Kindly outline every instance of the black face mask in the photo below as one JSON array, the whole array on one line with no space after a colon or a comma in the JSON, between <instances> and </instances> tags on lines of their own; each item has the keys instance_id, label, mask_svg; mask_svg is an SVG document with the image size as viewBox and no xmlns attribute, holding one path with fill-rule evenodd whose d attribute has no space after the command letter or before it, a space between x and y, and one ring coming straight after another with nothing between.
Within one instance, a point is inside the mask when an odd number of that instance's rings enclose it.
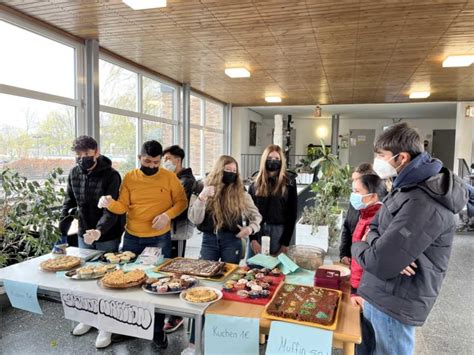
<instances>
[{"instance_id":1,"label":"black face mask","mask_svg":"<svg viewBox=\"0 0 474 355\"><path fill-rule=\"evenodd\" d=\"M140 169L145 175L150 176L156 174L158 172L159 168L157 167L154 168L146 167L142 165L140 168Z\"/></svg>"},{"instance_id":2,"label":"black face mask","mask_svg":"<svg viewBox=\"0 0 474 355\"><path fill-rule=\"evenodd\" d=\"M92 168L96 162L94 157L88 156L87 157L77 158L76 157L76 161L79 167L80 167L84 170L88 170Z\"/></svg>"},{"instance_id":3,"label":"black face mask","mask_svg":"<svg viewBox=\"0 0 474 355\"><path fill-rule=\"evenodd\" d=\"M233 183L235 183L237 179L237 173L224 171L223 174L222 182L226 185Z\"/></svg>"},{"instance_id":4,"label":"black face mask","mask_svg":"<svg viewBox=\"0 0 474 355\"><path fill-rule=\"evenodd\" d=\"M281 162L282 161L278 160L267 159L265 165L266 170L271 171L269 172L279 171L281 168Z\"/></svg>"}]
</instances>

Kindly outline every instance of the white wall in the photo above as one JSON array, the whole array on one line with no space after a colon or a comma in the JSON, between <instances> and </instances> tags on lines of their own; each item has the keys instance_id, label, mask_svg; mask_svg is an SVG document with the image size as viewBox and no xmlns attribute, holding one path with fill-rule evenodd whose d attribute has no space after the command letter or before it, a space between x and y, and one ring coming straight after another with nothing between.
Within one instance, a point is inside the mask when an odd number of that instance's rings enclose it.
<instances>
[{"instance_id":1,"label":"white wall","mask_svg":"<svg viewBox=\"0 0 474 355\"><path fill-rule=\"evenodd\" d=\"M474 102L458 102L457 105L456 130L455 158L454 161L454 172L458 174L458 159L464 159L469 167L474 161L474 118L465 118L465 110L467 105L474 106Z\"/></svg>"},{"instance_id":2,"label":"white wall","mask_svg":"<svg viewBox=\"0 0 474 355\"><path fill-rule=\"evenodd\" d=\"M296 131L296 141L294 144L294 148L293 154L300 155L306 154L306 148L309 143L320 144L320 138L323 138L326 144L330 146L331 140L331 118L296 118L294 120L294 127ZM456 120L454 117L443 119L404 119L403 121L418 129L423 139L432 140L433 130L440 129L456 129ZM392 119L350 119L341 117L340 121L339 134L348 136L350 129L376 129L376 136L382 132L384 126L393 124ZM265 117L264 122L265 130L270 132L273 127L273 123L272 119ZM341 160L344 164L348 162L348 150L343 148L340 152Z\"/></svg>"},{"instance_id":3,"label":"white wall","mask_svg":"<svg viewBox=\"0 0 474 355\"><path fill-rule=\"evenodd\" d=\"M263 128L263 116L260 114L254 111L244 107L234 107L232 110L232 150L231 155L240 163L240 158L242 154L261 154L266 145L264 141L266 133ZM249 135L250 121L253 121L257 123L257 146L249 146Z\"/></svg>"}]
</instances>

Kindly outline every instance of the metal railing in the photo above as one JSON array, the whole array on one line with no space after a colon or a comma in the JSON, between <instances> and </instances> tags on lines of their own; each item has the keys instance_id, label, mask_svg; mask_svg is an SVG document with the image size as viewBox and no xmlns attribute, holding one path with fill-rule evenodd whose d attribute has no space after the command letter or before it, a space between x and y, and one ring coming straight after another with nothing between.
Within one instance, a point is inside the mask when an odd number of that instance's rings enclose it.
<instances>
[{"instance_id":1,"label":"metal railing","mask_svg":"<svg viewBox=\"0 0 474 355\"><path fill-rule=\"evenodd\" d=\"M261 157L261 154L241 154L241 160L240 169L242 177L247 181L253 174L259 170L259 166ZM297 168L302 166L301 160L308 157L305 155L290 155L287 164L289 169L294 170ZM314 175L313 171L308 173L298 173L297 182L299 184L312 184Z\"/></svg>"}]
</instances>

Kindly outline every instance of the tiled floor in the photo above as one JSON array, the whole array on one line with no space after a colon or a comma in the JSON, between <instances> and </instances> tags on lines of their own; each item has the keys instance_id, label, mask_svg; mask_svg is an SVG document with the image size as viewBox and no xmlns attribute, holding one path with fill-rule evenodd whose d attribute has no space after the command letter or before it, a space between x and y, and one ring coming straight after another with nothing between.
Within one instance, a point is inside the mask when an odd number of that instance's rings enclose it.
<instances>
[{"instance_id":1,"label":"tiled floor","mask_svg":"<svg viewBox=\"0 0 474 355\"><path fill-rule=\"evenodd\" d=\"M81 337L75 337L69 334L73 326L72 322L64 319L61 304L46 301L40 301L44 314L41 316L16 309L3 307L0 311L0 354L16 355L31 354L112 354L126 355L135 354L154 354L159 353L177 355L187 346L187 337L185 329L181 329L169 337L169 346L167 350L161 352L149 341L136 339L119 344L114 344L105 350L97 351L94 346L95 339L97 332L93 331ZM474 267L470 259L474 253L474 235L456 235L449 270L440 295L425 325L417 330L416 349L415 354L420 355L443 354L474 354L474 304L472 300ZM187 255L194 257L199 256L200 242L198 238L190 241L187 248ZM330 254L336 255L336 250L332 250ZM261 347L261 354L264 354L264 347Z\"/></svg>"}]
</instances>

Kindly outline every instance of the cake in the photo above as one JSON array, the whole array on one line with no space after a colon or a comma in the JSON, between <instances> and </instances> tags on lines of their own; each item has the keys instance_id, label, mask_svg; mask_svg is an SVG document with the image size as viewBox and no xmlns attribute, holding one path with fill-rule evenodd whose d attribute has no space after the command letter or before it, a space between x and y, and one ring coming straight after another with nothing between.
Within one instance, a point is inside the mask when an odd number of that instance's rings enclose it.
<instances>
[{"instance_id":1,"label":"cake","mask_svg":"<svg viewBox=\"0 0 474 355\"><path fill-rule=\"evenodd\" d=\"M195 303L205 303L210 302L215 300L219 297L218 296L216 292L209 288L196 288L188 290L185 294L184 297L187 301Z\"/></svg>"},{"instance_id":2,"label":"cake","mask_svg":"<svg viewBox=\"0 0 474 355\"><path fill-rule=\"evenodd\" d=\"M71 256L61 256L43 261L40 265L41 269L48 271L58 271L69 270L78 266L81 264L81 260L79 257Z\"/></svg>"},{"instance_id":3,"label":"cake","mask_svg":"<svg viewBox=\"0 0 474 355\"><path fill-rule=\"evenodd\" d=\"M205 277L210 277L218 275L223 273L225 264L224 262L211 261L205 260L198 260L182 258L177 258L172 260L167 264L157 269L161 272L179 273L198 276Z\"/></svg>"},{"instance_id":4,"label":"cake","mask_svg":"<svg viewBox=\"0 0 474 355\"><path fill-rule=\"evenodd\" d=\"M107 287L114 288L126 288L130 287L137 286L144 282L146 278L144 271L139 269L137 269L127 272L122 271L124 270L119 270L106 274L102 279L102 284Z\"/></svg>"},{"instance_id":5,"label":"cake","mask_svg":"<svg viewBox=\"0 0 474 355\"><path fill-rule=\"evenodd\" d=\"M335 317L339 301L339 292L321 288L289 284L284 284L279 290L267 308L267 313L280 318L292 319L300 321L319 324L327 326L333 324Z\"/></svg>"}]
</instances>

